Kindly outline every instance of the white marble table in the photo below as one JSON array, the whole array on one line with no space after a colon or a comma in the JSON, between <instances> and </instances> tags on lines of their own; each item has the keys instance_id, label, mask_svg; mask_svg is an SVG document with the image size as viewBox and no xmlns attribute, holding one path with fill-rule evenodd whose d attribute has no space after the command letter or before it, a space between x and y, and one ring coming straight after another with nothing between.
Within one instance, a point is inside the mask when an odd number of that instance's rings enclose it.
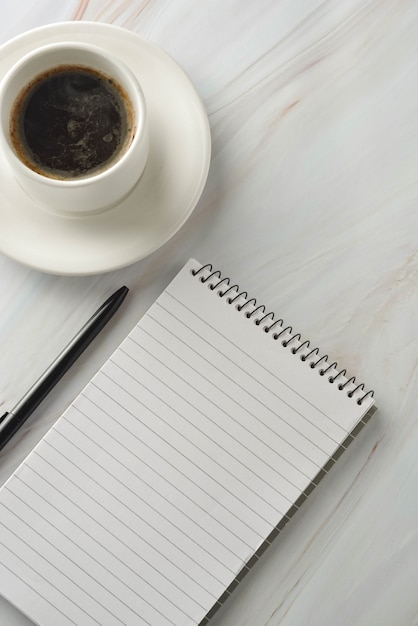
<instances>
[{"instance_id":1,"label":"white marble table","mask_svg":"<svg viewBox=\"0 0 418 626\"><path fill-rule=\"evenodd\" d=\"M213 0L198 3L191 0L70 0L60 3L49 0L18 0L0 5L0 43L35 26L65 20L94 20L122 25L162 46L187 70L208 110L214 151L207 186L192 216L173 239L149 257L129 267L102 275L71 277L42 274L0 255L0 406L5 410L13 405L100 302L119 285L127 284L131 291L125 306L0 455L0 480L2 484L110 354L186 260L192 256L215 265L318 345L374 390L379 411L211 622L216 626L410 626L418 623L417 461L418 371L418 141L417 2L394 0ZM0 600L0 625L23 626L30 623L4 600Z\"/></svg>"}]
</instances>

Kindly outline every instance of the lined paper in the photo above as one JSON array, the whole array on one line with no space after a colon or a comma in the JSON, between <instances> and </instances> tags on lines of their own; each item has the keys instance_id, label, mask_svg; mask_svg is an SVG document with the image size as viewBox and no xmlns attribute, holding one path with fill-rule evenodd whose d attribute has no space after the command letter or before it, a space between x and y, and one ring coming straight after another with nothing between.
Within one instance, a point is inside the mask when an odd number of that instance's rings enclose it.
<instances>
[{"instance_id":1,"label":"lined paper","mask_svg":"<svg viewBox=\"0 0 418 626\"><path fill-rule=\"evenodd\" d=\"M200 622L369 409L372 401L368 399L360 406L287 351L191 273L200 265L191 260L164 292L95 377L0 491L0 585L2 594L40 626L105 625L193 626Z\"/></svg>"}]
</instances>

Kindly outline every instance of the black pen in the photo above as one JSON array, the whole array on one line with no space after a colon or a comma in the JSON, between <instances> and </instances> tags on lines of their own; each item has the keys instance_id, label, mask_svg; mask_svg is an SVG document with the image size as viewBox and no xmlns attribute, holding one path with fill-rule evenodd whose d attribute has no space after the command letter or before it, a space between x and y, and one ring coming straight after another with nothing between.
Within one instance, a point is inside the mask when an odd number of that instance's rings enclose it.
<instances>
[{"instance_id":1,"label":"black pen","mask_svg":"<svg viewBox=\"0 0 418 626\"><path fill-rule=\"evenodd\" d=\"M0 417L0 449L2 449L71 366L111 318L121 304L129 290L124 286L119 289L105 301L58 356L11 411L6 413Z\"/></svg>"}]
</instances>

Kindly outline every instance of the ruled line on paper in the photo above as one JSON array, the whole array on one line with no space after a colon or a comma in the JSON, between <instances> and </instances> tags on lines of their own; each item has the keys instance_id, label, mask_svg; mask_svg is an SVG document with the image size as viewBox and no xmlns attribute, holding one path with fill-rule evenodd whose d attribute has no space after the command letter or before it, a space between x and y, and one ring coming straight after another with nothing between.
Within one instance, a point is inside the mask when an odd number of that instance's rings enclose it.
<instances>
[{"instance_id":1,"label":"ruled line on paper","mask_svg":"<svg viewBox=\"0 0 418 626\"><path fill-rule=\"evenodd\" d=\"M107 610L112 617L120 623L123 624L119 617L102 604L81 585L62 570L61 568L59 573L74 585L90 598L93 602L97 602L105 610ZM42 559L50 565L56 567L54 563L46 558L44 554L34 548L32 544L24 540L21 534L16 533L12 528L5 526L0 520L0 523L7 531L11 533L21 542L27 546L31 550L37 554L37 558ZM119 598L115 595L113 591L105 586L93 576L77 565L77 568L82 571L83 574L92 578L96 584L104 588L106 592L113 596L118 602L120 602ZM59 553L75 565L75 562L56 545L50 541L47 537L42 536L41 538L44 542L48 543L51 548ZM28 524L28 523L3 503L0 503L0 505L6 508L12 515L15 520L17 520L33 532L36 533ZM137 618L141 616L136 612L132 611ZM92 619L92 615L85 613Z\"/></svg>"},{"instance_id":2,"label":"ruled line on paper","mask_svg":"<svg viewBox=\"0 0 418 626\"><path fill-rule=\"evenodd\" d=\"M146 562L142 555L137 551L133 549L132 545L113 533L109 528L105 526L96 518L91 515L84 509L75 502L63 491L58 491L52 482L49 481L32 467L28 468L33 472L61 496L70 501L72 505L76 507L81 513L91 518L92 521L100 527L107 533L112 536L115 541L126 549L127 553L135 555L142 563ZM136 577L150 589L156 592L161 601L163 599L170 604L172 608L180 611L183 615L187 615L186 611L179 607L167 596L162 592L161 588L157 588L152 585L149 580L141 576L140 569L135 572ZM166 614L161 612L153 603L149 602L144 598L141 598L154 610L166 617ZM88 495L89 500L94 502L98 509L102 508L99 501L89 494ZM56 467L44 459L41 459L46 463L55 471L59 472ZM165 577L168 582L174 587L177 586ZM68 479L73 485L75 483ZM179 591L184 595L182 590Z\"/></svg>"},{"instance_id":3,"label":"ruled line on paper","mask_svg":"<svg viewBox=\"0 0 418 626\"><path fill-rule=\"evenodd\" d=\"M269 449L276 455L281 458L283 462L290 465L299 473L309 480L311 475L306 473L285 457L255 433L241 423L210 397L202 393L200 388L199 393L219 411L224 414L231 420L257 440L264 446ZM260 424L260 420L256 414L251 412L234 398L228 395L224 389L222 389L207 377L203 375L200 371L193 368L195 372L201 376L219 392L224 394L242 410L246 412L256 425ZM292 443L280 436L281 435L261 422L267 428L275 435L292 448L296 452L304 456L309 462L314 464L318 471L322 466L313 461L303 452L297 449ZM131 336L129 341L132 341L145 352L156 360L165 367L169 367L162 360L158 359L138 341ZM173 355L185 365L189 366L188 362L173 351L168 349L165 345L165 349ZM184 382L192 387L187 380L171 368L167 368ZM260 457L257 457L268 465L272 471L285 478L279 471ZM162 342L158 340L145 329L143 327L140 332L143 332L163 346ZM286 476L286 480L291 484L299 491L301 486L296 484ZM191 347L175 335L175 337L184 343L187 348L191 349ZM131 355L127 355L139 364L142 364ZM210 363L203 355L198 355L207 362ZM253 450L247 448L250 452L256 456ZM274 413L275 418L281 416ZM313 442L308 440L313 445L317 445ZM253 396L254 399L258 401L257 397ZM193 387L196 392L197 387ZM223 371L217 368L219 372ZM151 317L155 321L159 321ZM204 415L209 419L208 415ZM218 423L214 422L219 427ZM198 410L196 407L192 407Z\"/></svg>"},{"instance_id":4,"label":"ruled line on paper","mask_svg":"<svg viewBox=\"0 0 418 626\"><path fill-rule=\"evenodd\" d=\"M197 352L178 335L171 335L194 353L196 359L201 359L202 365L198 372L201 377L200 382L208 381L212 388L206 392L206 399L213 403L210 396L219 387L214 383L213 378L209 379L207 372L207 365L211 365L215 370L225 376L229 384L221 389L222 401L226 398L235 404L241 411L238 419L233 419L240 429L246 430L256 439L260 440L257 430L267 438L275 437L276 447L282 442L288 447L287 456L283 456L284 450L279 453L271 446L261 439L264 446L271 449L284 458L285 462L294 466L299 473L309 477L322 466L324 459L329 459L329 454L322 447L283 418L283 414L278 407L272 407L262 400L260 396L256 396L247 389L243 387L224 374L223 370L215 365L202 354ZM247 394L243 397L250 396L257 404L257 412L254 408L251 413L248 408L244 407L237 398L227 392L234 387L238 387L240 394ZM142 344L138 337L138 333L147 333L152 337L154 342L163 343L153 336L152 332L142 326L130 337L130 341L135 341ZM251 415L251 429L245 424L244 415ZM321 451L321 462L313 458L315 449ZM303 463L307 463L310 468L308 473L301 467ZM299 459L299 468L292 462L292 458ZM218 401L217 407L220 411L224 410ZM283 429L288 430L287 437L284 436ZM187 365L187 354L182 362ZM336 444L328 438L334 448ZM164 326L159 325L160 333ZM262 414L265 408L264 420ZM176 358L181 358L177 353ZM167 329L167 333L173 332ZM202 389L199 392L204 395ZM266 422L270 417L270 423ZM320 438L324 440L322 433Z\"/></svg>"},{"instance_id":5,"label":"ruled line on paper","mask_svg":"<svg viewBox=\"0 0 418 626\"><path fill-rule=\"evenodd\" d=\"M268 430L270 435L272 434L283 441L291 447L293 452L305 457L307 460L318 468L322 465L315 461L292 442L285 438L276 430L270 425L261 420L259 416L249 410L234 397L229 394L227 390L234 386L239 388L240 392L247 394L270 413L275 419L285 423L289 429L293 430L303 439L327 456L328 452L319 445L297 429L292 425L285 421L280 412L274 410L260 399L259 395L256 395L238 383L236 378L233 378L202 353L197 351L190 343L188 343L160 320L150 314L148 318L180 342L197 357L220 373L228 382L228 386L222 388L218 385L200 370L195 370L199 375L224 396L233 402L251 417L254 422L255 426L264 428ZM267 442L255 433L242 424L239 425L244 429L247 430L265 446L268 447L278 454L276 450ZM146 328L143 326L134 330L150 335L153 340L161 345L164 345L162 341L158 339ZM173 354L186 365L190 365L187 361L166 346L164 348ZM285 462L290 463L301 473L305 473L297 465L284 457ZM137 339L137 332L134 336L129 336L130 341L140 344ZM201 340L211 347L215 349L213 344L209 344L204 337L200 335ZM171 316L173 315L160 305L161 309ZM173 316L176 321L182 323L180 319ZM229 359L232 364L236 366L236 362ZM205 398L212 402L210 397ZM255 377L254 381L259 382ZM222 407L217 406L221 411Z\"/></svg>"},{"instance_id":6,"label":"ruled line on paper","mask_svg":"<svg viewBox=\"0 0 418 626\"><path fill-rule=\"evenodd\" d=\"M124 500L116 496L110 490L106 489L107 492L114 497L122 506L126 508L143 523L155 531L155 529L146 518L141 516L132 506L128 506ZM184 556L188 559L194 562L197 567L203 570L203 566L188 553L176 544L175 544L167 537L158 531L156 531L160 536L160 538L172 544L173 547L180 552L183 552ZM135 498L142 500L135 491L131 489L115 476L110 473L106 468L95 460L95 464L99 467L101 471L110 476L124 488L130 492ZM204 591L210 594L210 591L205 587L195 578L181 568L177 563L173 563L178 569L180 571L194 583L201 586ZM65 436L61 431L57 431L57 434L65 439L67 442L75 447L83 454L86 454L80 447L75 445L72 440ZM92 438L88 438L93 446L101 447ZM204 572L205 576L213 576L205 568ZM216 582L221 584L224 582L215 578ZM194 599L189 593L185 592L192 599ZM101 486L103 485L92 479L95 482ZM143 541L149 542L142 537ZM87 437L84 432L82 436ZM150 547L154 547L151 543ZM68 423L74 428L71 424L71 422ZM206 554L210 557L209 553Z\"/></svg>"},{"instance_id":7,"label":"ruled line on paper","mask_svg":"<svg viewBox=\"0 0 418 626\"><path fill-rule=\"evenodd\" d=\"M181 474L185 479L193 484L203 493L205 497L208 496L213 502L215 504L227 510L228 513L234 514L221 503L211 494L200 486L193 478L182 471L167 459L165 459L165 462ZM230 496L238 500L241 504L268 524L271 525L270 521L264 518L256 511L251 508L234 493L230 490L227 490ZM241 541L245 543L241 537L231 529L226 526L214 518L227 530ZM214 479L210 475L206 473L207 477L217 483L217 486L225 490L225 486ZM248 525L244 520L237 518L237 521L247 526L249 530L255 532L252 526ZM143 404L135 395L124 389L124 392L131 396L138 403ZM135 414L127 410L124 406L120 405L120 408L129 413L132 417L136 418ZM163 441L174 450L173 451L177 452L177 449L173 447L169 441L165 440ZM197 464L193 463L198 471L203 471ZM104 389L100 388L101 392L106 395L108 395ZM129 372L123 371L125 375L131 376ZM203 510L207 515L211 515L210 512ZM170 409L174 410L172 406L168 404L167 405ZM103 375L108 376L106 372L102 371ZM115 400L113 397L109 395L109 399ZM150 430L146 424L140 423ZM250 544L246 544L247 548L251 548ZM112 380L110 376L108 380ZM261 539L263 535L259 535ZM157 417L157 414L153 414Z\"/></svg>"},{"instance_id":8,"label":"ruled line on paper","mask_svg":"<svg viewBox=\"0 0 418 626\"><path fill-rule=\"evenodd\" d=\"M322 447L311 439L302 431L285 419L283 415L277 412L273 412L269 406L261 400L260 394L256 395L252 393L245 387L238 382L237 378L232 378L223 370L219 370L222 374L233 386L237 386L241 391L250 396L268 411L273 413L278 420L284 423L301 437L317 448L328 458L329 451ZM339 439L333 437L327 433L316 424L306 418L304 414L278 396L278 395L252 372L252 377L254 381L261 386L263 390L267 390L284 404L286 408L290 413L294 412L317 431L323 441L330 440L333 444L338 445ZM156 306L163 310L167 315L174 319L185 328L186 331L194 334L203 342L209 346L225 359L230 361L237 369L243 371L248 375L249 366L244 370L241 365L232 359L205 338L204 334L196 331L185 324L183 320L158 302ZM150 313L148 317L167 331L172 333L174 337L184 342L181 338ZM216 367L212 360L206 358L203 354L199 352L190 344L184 344L193 352L213 367ZM256 417L255 419L271 431L277 437L282 438L281 434L270 426ZM229 343L248 357L250 363L253 362L259 366L260 364L232 342ZM228 339L214 328L208 324L209 327L216 332L222 340ZM177 301L187 312L194 313L188 308L187 308L177 300ZM301 454L304 454L295 446L291 446ZM141 326L140 331L146 332L145 328ZM321 467L321 463L316 463L317 467ZM315 462L309 457L304 455L312 462ZM231 397L225 392L226 397ZM134 340L131 335L130 340ZM159 341L154 336L154 340ZM281 383L281 379L276 376ZM231 399L236 402L236 399L232 398Z\"/></svg>"},{"instance_id":9,"label":"ruled line on paper","mask_svg":"<svg viewBox=\"0 0 418 626\"><path fill-rule=\"evenodd\" d=\"M230 540L234 536L242 542L242 540L237 533L233 533L230 527L225 525L220 521L213 517L210 511L202 507L197 500L193 500L186 491L182 490L175 484L166 477L161 478L166 481L187 500L195 507L201 510L201 512L211 519L211 523L217 523L219 527L217 531L219 535L219 530L223 530L227 532ZM182 479L187 478L189 483L193 485L197 484L189 477L183 474L171 463L169 459L165 459L168 467L178 471ZM134 432L127 429L128 434L135 438L138 443L147 447L147 443L140 439ZM204 496L208 506L212 501L214 505L217 503L211 494L206 494L205 492ZM117 406L128 415L134 419L136 419L135 414L130 412L124 406ZM235 554L232 548L222 543L223 549L228 551L231 555L238 556L238 554ZM98 387L98 391L104 395L107 393ZM109 395L109 400L115 402L113 397ZM206 499L207 495L210 499L209 503ZM250 526L248 530L253 530ZM150 452L154 452L152 448ZM144 459L140 460L144 463ZM218 541L222 542L219 538ZM156 470L152 468L154 472Z\"/></svg>"},{"instance_id":10,"label":"ruled line on paper","mask_svg":"<svg viewBox=\"0 0 418 626\"><path fill-rule=\"evenodd\" d=\"M224 568L224 563L218 559L210 552L189 535L181 528L173 523L172 519L167 518L163 516L157 507L153 506L146 500L140 496L140 492L135 492L114 475L112 475L116 480L133 494L137 499L141 501L143 505L150 508L176 531L183 535L185 539L194 543L198 549L205 553L203 558L209 558L214 560ZM143 484L148 486L154 492L156 496L160 496L153 486L146 483L139 474L134 472L118 458L110 453L108 450L101 446L94 439L83 432L83 436L90 441L89 445L100 448L116 462L124 468ZM203 567L200 562L193 558L190 553L185 551L177 544L175 544L177 549L182 552L199 567ZM205 574L213 577L218 583L222 584L225 582L215 577L205 569ZM81 412L85 419L91 421L88 415L82 412L80 408L76 406L76 410ZM150 526L150 522L143 518L136 512L135 513L146 525ZM105 473L110 474L108 470L100 464L98 464ZM161 536L166 540L173 543L168 537L161 533ZM200 530L207 532L207 530L199 525ZM77 428L70 422L66 422L73 428ZM129 449L125 446L126 454L130 453ZM190 517L189 519L192 523L197 524ZM210 535L211 539L217 540L213 535ZM97 426L96 422L92 422L93 426ZM226 550L228 546L221 546ZM184 512L179 509L178 510L184 515ZM63 434L60 430L59 435ZM229 570L231 574L233 570Z\"/></svg>"},{"instance_id":11,"label":"ruled line on paper","mask_svg":"<svg viewBox=\"0 0 418 626\"><path fill-rule=\"evenodd\" d=\"M95 558L91 553L86 551L82 546L74 541L69 535L64 533L62 528L54 525L51 521L41 514L34 508L16 494L8 489L9 493L26 507L30 509L33 514L42 519L44 523L48 525L72 544L77 549L87 554L90 559L96 562L99 567L106 570L107 574L116 579L136 595L140 597L143 602L149 604L146 598L142 596L138 593L138 589L131 586L124 580L116 576L115 572L105 566L103 562ZM89 534L79 526L77 526L77 530L87 535L90 541L98 544L100 548L112 555L116 559L125 567L130 570L130 574L137 576L137 571L131 568L118 557L109 551L109 550L105 545L100 543L96 538ZM59 509L50 502L37 493L38 496L42 499L61 516L65 518L70 524L75 525L75 523ZM136 613L135 613L136 617L142 617ZM15 515L15 513L9 509L9 511Z\"/></svg>"},{"instance_id":12,"label":"ruled line on paper","mask_svg":"<svg viewBox=\"0 0 418 626\"><path fill-rule=\"evenodd\" d=\"M294 500L286 496L278 489L269 483L258 474L255 470L246 468L245 464L223 446L214 440L216 439L211 439L211 443L213 444L228 454L229 454L230 458L235 460L261 481L270 487L275 491L287 501L290 506ZM182 400L188 404L195 411L200 414L203 418L209 419L207 415L202 412L199 408L194 405L183 396L182 396L171 387L167 383L161 379L157 379L160 383L165 385L165 387L174 393ZM220 462L213 458L210 459L224 470L230 474L233 478L240 481L246 488L265 501L266 504L270 504L270 502L259 494L255 489L253 489L247 485L234 474L222 465ZM202 450L191 441L189 439L185 438L190 444L196 447L199 451L204 453L204 451ZM120 368L126 375L131 376L130 372L127 370L125 370L119 366ZM248 453L253 454L251 450L247 447L243 446ZM233 441L239 445L242 445L240 441L235 440ZM186 419L181 415L179 411L176 411L181 418ZM196 427L190 422L189 420L189 426ZM226 430L223 431L226 436L228 434ZM140 362L136 361L137 365L141 365ZM174 410L171 404L170 409ZM252 509L255 514L257 512ZM157 414L155 414L156 419L157 418ZM131 358L130 355L126 354ZM170 425L167 423L168 427ZM159 363L163 364L162 362Z\"/></svg>"},{"instance_id":13,"label":"ruled line on paper","mask_svg":"<svg viewBox=\"0 0 418 626\"><path fill-rule=\"evenodd\" d=\"M232 342L228 336L222 333L199 315L188 307L186 307L171 291L168 287L163 294L168 295L189 313L199 319L202 324L207 326L214 332L219 335L222 341L231 344L235 349L239 351L247 358L254 360L260 368L273 377L290 390L297 396L325 417L336 426L341 429L341 425L329 415L307 399L294 388L290 386L272 371L268 369L261 363L255 359L248 353L239 346ZM160 302L156 302L155 305L163 307L160 299ZM271 388L265 386L266 390L272 392ZM245 369L241 367L240 369L245 373L247 373ZM305 419L307 419L305 415L299 414ZM219 350L220 354L224 355L224 353ZM289 404L289 408L293 409L293 407ZM278 395L277 398L283 401ZM195 332L192 328L190 332ZM180 318L178 321L183 322Z\"/></svg>"},{"instance_id":14,"label":"ruled line on paper","mask_svg":"<svg viewBox=\"0 0 418 626\"><path fill-rule=\"evenodd\" d=\"M94 501L98 508L103 510L107 513L112 516L123 526L128 530L137 536L140 540L144 541L142 537L136 532L134 528L127 523L113 512L105 507L97 498L95 498L67 476L61 472L43 456L39 455L45 463L49 464L54 470L58 472L89 498ZM149 561L141 554L137 550L133 549L132 544L127 544L119 538L115 537L128 548L130 552L134 552L138 557L142 561L152 570L153 570L184 595L190 598L194 603L199 604L192 596L169 577L168 575L161 572ZM123 502L92 477L87 475L83 470L79 468L82 473L83 473L100 487L106 491L121 504L125 506ZM184 572L173 562L165 556L164 558L180 573L181 572L187 576L190 581L194 582L192 578ZM171 598L165 598L178 609L187 614L183 609L175 604ZM74 463L59 450L59 454L75 467ZM149 586L154 587L150 582L143 579ZM149 544L152 549L158 552L158 549ZM50 447L53 448L49 442L47 442ZM160 590L155 588L159 594ZM108 528L105 529L109 532Z\"/></svg>"},{"instance_id":15,"label":"ruled line on paper","mask_svg":"<svg viewBox=\"0 0 418 626\"><path fill-rule=\"evenodd\" d=\"M11 528L4 525L0 522L5 530L15 536L17 540L26 546L25 550L29 550L37 555L37 560L39 558L58 570L60 574L79 589L83 593L87 595L94 602L98 604L120 623L123 624L120 619L107 608L102 605L90 594L81 586L56 567L55 564L50 561L30 544L23 540L21 536L14 532ZM26 561L20 555L16 555L24 564L27 567L46 580L46 578L39 572L39 566L36 570ZM78 603L74 603L78 609L82 610L89 618L94 620L100 626L100 623L89 613L84 609ZM61 589L56 587L51 583L56 590L62 593ZM7 548L3 542L1 542L3 546ZM13 515L16 519L17 515Z\"/></svg>"},{"instance_id":16,"label":"ruled line on paper","mask_svg":"<svg viewBox=\"0 0 418 626\"><path fill-rule=\"evenodd\" d=\"M8 570L10 574L18 578L20 582L38 596L55 610L61 614L64 618L72 623L76 626L79 626L79 624L71 619L68 615L64 613L60 610L58 606L52 602L44 595L40 593L38 589L28 583L27 579L25 579L17 574L15 570L10 568L2 561L1 566ZM0 538L0 544L7 550L15 557L15 556L22 561L25 565L27 567L33 571L39 576L39 573L21 559L13 552L11 552L7 545L3 543ZM52 584L49 579L43 578L48 584ZM59 593L63 593L61 590L55 587L55 588ZM67 595L66 598L72 600ZM94 621L98 623L95 619Z\"/></svg>"},{"instance_id":17,"label":"ruled line on paper","mask_svg":"<svg viewBox=\"0 0 418 626\"><path fill-rule=\"evenodd\" d=\"M77 530L84 533L92 542L98 544L101 550L109 554L125 568L129 571L129 576L132 577L132 575L148 585L149 583L141 577L137 570L132 568L123 560L95 537L88 533L79 525L66 515L64 511L56 506L48 499L38 492L32 485L25 482L20 476L16 476L15 479L21 483L40 499L62 516L67 521L76 526ZM40 478L62 497L66 499L84 515L91 518L94 523L102 527L105 532L112 534L98 519L93 517L86 511L80 507L77 503L73 501L62 491L58 491L54 484L48 481L38 472L34 468L29 467L30 471L37 475L37 478ZM152 609L157 611L163 617L167 617L162 613L158 609L139 593L138 588L133 588L126 584L126 582L120 581L145 603L149 605ZM132 550L129 544L124 543L117 537L113 535L115 539L121 542L128 550ZM12 491L6 486L7 491L14 496L19 498L14 491ZM40 514L32 507L28 507L38 515ZM27 506L28 505L26 501L19 499ZM159 594L163 595L160 590L156 590ZM62 530L57 528L57 531L62 533Z\"/></svg>"},{"instance_id":18,"label":"ruled line on paper","mask_svg":"<svg viewBox=\"0 0 418 626\"><path fill-rule=\"evenodd\" d=\"M221 542L218 538L208 532L206 528L199 526L199 529L205 532L212 539L218 543L222 548L225 551L231 552L231 555L238 556L231 551L230 547ZM185 515L183 510L178 507L172 502L166 501L172 506L178 510L182 515ZM154 468L141 459L141 463L145 464L152 471L156 473ZM219 564L225 566L225 564L218 559L211 553L214 559L218 561ZM78 406L74 407L87 418L88 416L84 413L81 410ZM121 424L121 428L125 428L129 434L136 438L134 434L129 431ZM93 404L95 404L93 400L89 397L85 396L86 399ZM193 519L189 517L190 523L197 525L197 524ZM190 499L188 495L182 492L181 493L185 498ZM167 479L159 475L161 479L168 483ZM144 481L145 484L151 488L153 488L150 484ZM95 405L102 410L104 409L98 405ZM118 441L119 445L124 445L119 441ZM176 487L170 483L169 484L176 489ZM91 421L91 417L87 419ZM195 502L192 503L198 506ZM111 416L107 414L109 418ZM97 425L94 421L93 423Z\"/></svg>"}]
</instances>

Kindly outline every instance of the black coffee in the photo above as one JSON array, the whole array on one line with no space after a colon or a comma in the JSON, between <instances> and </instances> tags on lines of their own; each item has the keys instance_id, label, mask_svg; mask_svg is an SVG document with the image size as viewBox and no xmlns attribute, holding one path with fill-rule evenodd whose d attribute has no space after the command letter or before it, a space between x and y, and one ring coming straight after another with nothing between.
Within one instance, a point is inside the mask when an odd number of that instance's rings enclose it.
<instances>
[{"instance_id":1,"label":"black coffee","mask_svg":"<svg viewBox=\"0 0 418 626\"><path fill-rule=\"evenodd\" d=\"M17 154L26 165L37 172L52 178L69 179L88 176L107 168L123 154L131 142L133 134L133 120L132 107L127 95L119 84L97 71L82 66L59 66L40 75L26 87L16 100L11 117L11 137Z\"/></svg>"}]
</instances>

